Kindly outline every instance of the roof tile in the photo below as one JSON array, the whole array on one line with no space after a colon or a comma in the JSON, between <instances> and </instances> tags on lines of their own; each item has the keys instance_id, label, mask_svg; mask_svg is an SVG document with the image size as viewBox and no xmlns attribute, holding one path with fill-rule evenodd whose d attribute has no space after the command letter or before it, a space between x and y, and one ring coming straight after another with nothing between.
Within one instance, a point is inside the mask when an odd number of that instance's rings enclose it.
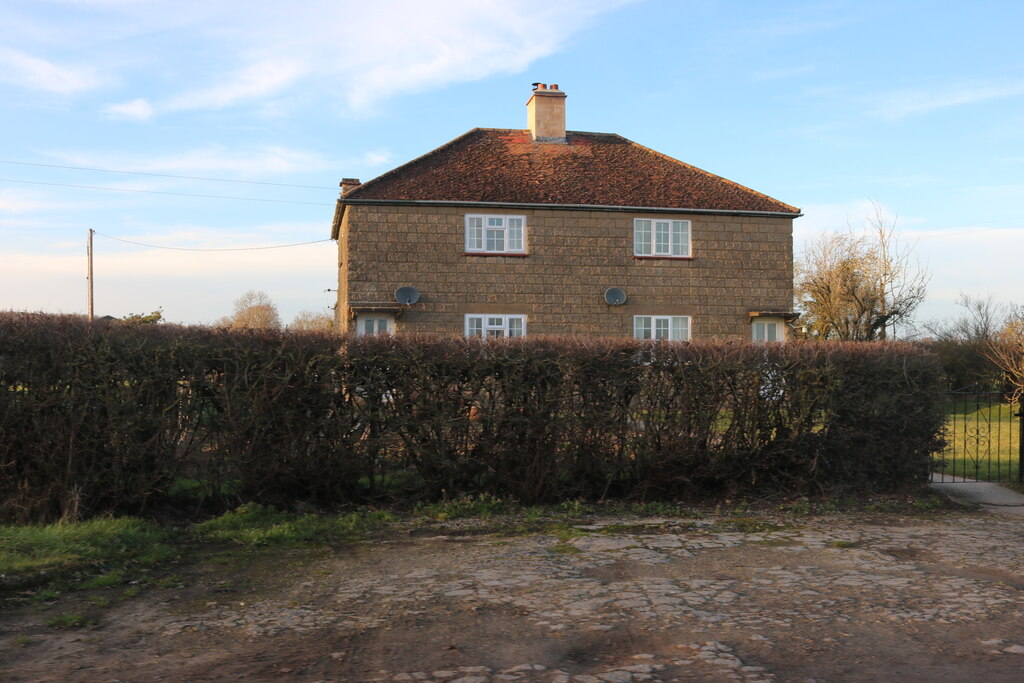
<instances>
[{"instance_id":1,"label":"roof tile","mask_svg":"<svg viewBox=\"0 0 1024 683\"><path fill-rule=\"evenodd\" d=\"M614 134L568 131L566 144L533 142L527 130L477 128L422 156L365 183L347 195L342 202L352 199L442 201L611 206L800 213L796 208L738 184L679 161Z\"/></svg>"}]
</instances>

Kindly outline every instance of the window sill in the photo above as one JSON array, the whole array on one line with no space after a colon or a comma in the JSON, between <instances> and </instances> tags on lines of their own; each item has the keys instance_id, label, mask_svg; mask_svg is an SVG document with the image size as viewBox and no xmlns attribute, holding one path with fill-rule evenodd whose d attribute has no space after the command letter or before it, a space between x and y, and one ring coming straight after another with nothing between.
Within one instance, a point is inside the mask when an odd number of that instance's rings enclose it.
<instances>
[{"instance_id":1,"label":"window sill","mask_svg":"<svg viewBox=\"0 0 1024 683\"><path fill-rule=\"evenodd\" d=\"M516 257L520 258L529 256L529 253L517 252L512 252L508 253L502 252L464 252L464 256L498 257Z\"/></svg>"},{"instance_id":2,"label":"window sill","mask_svg":"<svg viewBox=\"0 0 1024 683\"><path fill-rule=\"evenodd\" d=\"M634 254L632 259L639 260L667 260L688 261L695 260L695 257L691 256L676 256L654 255L638 255Z\"/></svg>"}]
</instances>

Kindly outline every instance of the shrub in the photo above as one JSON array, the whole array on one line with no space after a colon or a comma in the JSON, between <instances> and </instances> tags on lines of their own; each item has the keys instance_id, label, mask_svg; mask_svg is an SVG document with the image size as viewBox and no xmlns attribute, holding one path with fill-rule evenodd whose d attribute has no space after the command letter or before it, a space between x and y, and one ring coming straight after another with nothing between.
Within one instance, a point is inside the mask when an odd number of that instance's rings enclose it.
<instances>
[{"instance_id":1,"label":"shrub","mask_svg":"<svg viewBox=\"0 0 1024 683\"><path fill-rule=\"evenodd\" d=\"M916 345L876 343L756 345L745 343L662 344L623 339L544 338L489 340L411 336L346 338L319 333L90 324L76 317L0 313L0 520L45 521L114 512L136 513L186 487L227 510L245 501L287 509L302 504L325 508L377 500L384 496L435 500L485 494L526 503L601 498L656 499L729 494L752 495L894 489L924 481L944 424L941 368L935 357Z\"/></svg>"}]
</instances>

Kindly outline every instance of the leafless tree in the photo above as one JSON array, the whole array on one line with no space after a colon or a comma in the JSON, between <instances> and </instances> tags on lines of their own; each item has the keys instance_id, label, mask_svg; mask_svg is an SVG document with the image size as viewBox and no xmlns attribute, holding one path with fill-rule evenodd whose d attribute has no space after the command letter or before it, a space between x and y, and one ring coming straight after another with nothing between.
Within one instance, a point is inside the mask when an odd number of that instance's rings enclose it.
<instances>
[{"instance_id":1,"label":"leafless tree","mask_svg":"<svg viewBox=\"0 0 1024 683\"><path fill-rule=\"evenodd\" d=\"M1008 309L994 300L992 296L976 296L961 292L957 303L963 310L958 318L929 322L922 326L929 339L925 340L941 359L951 387L955 389L975 388L989 390L998 390L1005 386L1005 373L992 359L992 346L1004 325Z\"/></svg>"},{"instance_id":2,"label":"leafless tree","mask_svg":"<svg viewBox=\"0 0 1024 683\"><path fill-rule=\"evenodd\" d=\"M803 259L797 263L795 291L808 336L812 338L860 341L885 339L894 333L896 325L908 322L916 309L924 299L930 276L917 260L909 246L900 243L895 231L895 221L887 218L878 204L866 219L866 228L861 235L852 230L820 236L806 246Z\"/></svg>"},{"instance_id":3,"label":"leafless tree","mask_svg":"<svg viewBox=\"0 0 1024 683\"><path fill-rule=\"evenodd\" d=\"M217 325L232 328L278 329L282 326L276 306L265 292L254 290L249 290L235 301L233 314L218 321Z\"/></svg>"},{"instance_id":4,"label":"leafless tree","mask_svg":"<svg viewBox=\"0 0 1024 683\"><path fill-rule=\"evenodd\" d=\"M1004 325L995 335L988 349L988 357L994 363L1005 373L1007 380L1014 386L1014 399L1019 402L1024 394L1024 306L1011 304Z\"/></svg>"},{"instance_id":5,"label":"leafless tree","mask_svg":"<svg viewBox=\"0 0 1024 683\"><path fill-rule=\"evenodd\" d=\"M302 331L333 331L335 327L334 315L324 312L319 313L307 310L304 310L299 312L289 326L290 329Z\"/></svg>"}]
</instances>

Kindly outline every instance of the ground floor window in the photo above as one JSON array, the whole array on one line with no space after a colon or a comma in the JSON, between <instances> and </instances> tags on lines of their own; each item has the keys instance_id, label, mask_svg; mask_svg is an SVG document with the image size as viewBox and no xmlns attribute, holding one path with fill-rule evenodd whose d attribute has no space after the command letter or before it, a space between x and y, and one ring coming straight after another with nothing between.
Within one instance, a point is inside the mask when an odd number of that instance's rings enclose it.
<instances>
[{"instance_id":1,"label":"ground floor window","mask_svg":"<svg viewBox=\"0 0 1024 683\"><path fill-rule=\"evenodd\" d=\"M370 336L382 334L392 334L394 331L394 316L385 314L366 313L362 313L357 315L356 326L356 331L359 336Z\"/></svg>"},{"instance_id":2,"label":"ground floor window","mask_svg":"<svg viewBox=\"0 0 1024 683\"><path fill-rule=\"evenodd\" d=\"M783 337L781 329L781 324L777 322L752 322L752 340L759 343L783 341Z\"/></svg>"},{"instance_id":3,"label":"ground floor window","mask_svg":"<svg viewBox=\"0 0 1024 683\"><path fill-rule=\"evenodd\" d=\"M519 315L466 314L465 319L465 333L467 337L502 338L520 337L526 335L526 315Z\"/></svg>"},{"instance_id":4,"label":"ground floor window","mask_svg":"<svg viewBox=\"0 0 1024 683\"><path fill-rule=\"evenodd\" d=\"M650 339L672 341L688 341L690 337L690 316L634 316L634 338L641 339Z\"/></svg>"}]
</instances>

